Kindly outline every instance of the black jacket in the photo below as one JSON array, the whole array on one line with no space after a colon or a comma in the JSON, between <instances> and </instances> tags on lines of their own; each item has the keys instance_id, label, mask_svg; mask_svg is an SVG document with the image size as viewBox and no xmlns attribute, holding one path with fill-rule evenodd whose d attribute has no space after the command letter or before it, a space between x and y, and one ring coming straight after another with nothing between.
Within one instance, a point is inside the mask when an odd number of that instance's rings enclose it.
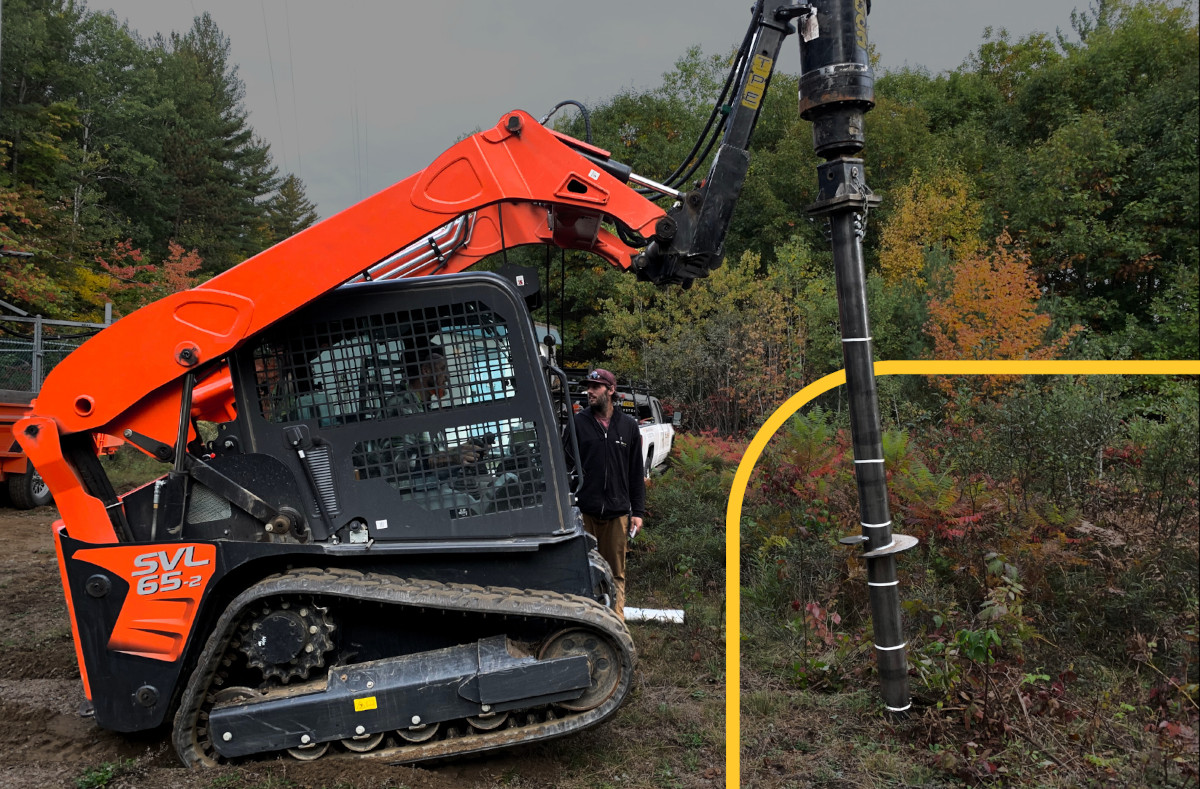
<instances>
[{"instance_id":1,"label":"black jacket","mask_svg":"<svg viewBox=\"0 0 1200 789\"><path fill-rule=\"evenodd\" d=\"M619 409L614 409L607 431L602 427L589 407L574 415L574 424L582 460L583 484L577 492L578 506L583 513L596 517L609 518L630 514L637 517L645 517L645 495L644 464L641 435L637 421Z\"/></svg>"}]
</instances>

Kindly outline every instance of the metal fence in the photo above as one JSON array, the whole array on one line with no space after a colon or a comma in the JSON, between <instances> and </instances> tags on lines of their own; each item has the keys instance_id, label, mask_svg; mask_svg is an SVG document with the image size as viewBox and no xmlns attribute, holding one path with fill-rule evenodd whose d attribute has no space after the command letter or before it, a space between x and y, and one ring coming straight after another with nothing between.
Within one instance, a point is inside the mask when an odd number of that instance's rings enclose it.
<instances>
[{"instance_id":1,"label":"metal fence","mask_svg":"<svg viewBox=\"0 0 1200 789\"><path fill-rule=\"evenodd\" d=\"M9 335L0 337L0 389L7 389L38 392L45 377L54 366L81 344L86 338L61 338L53 336L44 336L40 344L36 344L32 338L25 339ZM35 359L41 362L35 365Z\"/></svg>"},{"instance_id":2,"label":"metal fence","mask_svg":"<svg viewBox=\"0 0 1200 789\"><path fill-rule=\"evenodd\" d=\"M7 308L3 312L16 314L0 314L0 389L39 392L43 382L50 370L88 338L111 322L111 309L106 309L106 320L103 324L45 319L40 316L32 316L4 302L0 302L0 306Z\"/></svg>"}]
</instances>

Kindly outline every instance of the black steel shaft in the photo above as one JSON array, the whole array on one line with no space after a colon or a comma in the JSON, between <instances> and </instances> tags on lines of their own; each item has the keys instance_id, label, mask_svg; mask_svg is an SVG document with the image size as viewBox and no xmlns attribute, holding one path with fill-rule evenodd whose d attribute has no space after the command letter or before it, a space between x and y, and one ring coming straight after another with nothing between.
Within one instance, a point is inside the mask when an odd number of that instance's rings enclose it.
<instances>
[{"instance_id":1,"label":"black steel shaft","mask_svg":"<svg viewBox=\"0 0 1200 789\"><path fill-rule=\"evenodd\" d=\"M891 713L903 714L910 707L906 652L901 623L895 554L915 544L913 539L893 533L888 497L867 301L862 242L869 208L880 201L866 185L863 161L852 157L864 147L864 115L873 105L873 77L867 54L866 19L869 8L865 0L812 0L813 15L801 21L801 49L800 110L803 117L813 122L814 150L828 161L818 167L819 196L808 212L828 219L836 280L847 392L849 397L856 484L860 503L861 538L866 561L877 661L885 705Z\"/></svg>"},{"instance_id":2,"label":"black steel shaft","mask_svg":"<svg viewBox=\"0 0 1200 789\"><path fill-rule=\"evenodd\" d=\"M895 548L890 514L867 303L862 245L864 215L853 210L840 210L829 217L838 295L846 385L850 403L850 416L856 481L860 504L860 518L867 558L869 596L873 620L877 662L885 704L892 712L903 712L909 705L906 652L901 623L895 553L887 553L870 559L870 554Z\"/></svg>"}]
</instances>

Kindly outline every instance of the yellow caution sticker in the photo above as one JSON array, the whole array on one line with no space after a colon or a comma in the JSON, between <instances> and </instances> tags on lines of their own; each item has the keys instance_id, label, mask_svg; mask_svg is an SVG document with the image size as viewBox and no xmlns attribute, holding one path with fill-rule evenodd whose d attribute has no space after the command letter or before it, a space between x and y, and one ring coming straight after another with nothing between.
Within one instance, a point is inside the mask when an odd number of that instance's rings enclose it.
<instances>
[{"instance_id":1,"label":"yellow caution sticker","mask_svg":"<svg viewBox=\"0 0 1200 789\"><path fill-rule=\"evenodd\" d=\"M377 698L373 696L353 700L355 712L359 712L377 709Z\"/></svg>"},{"instance_id":2,"label":"yellow caution sticker","mask_svg":"<svg viewBox=\"0 0 1200 789\"><path fill-rule=\"evenodd\" d=\"M742 104L750 109L758 110L766 90L767 83L773 64L773 59L758 54L751 62L751 72L747 80L743 95Z\"/></svg>"}]
</instances>

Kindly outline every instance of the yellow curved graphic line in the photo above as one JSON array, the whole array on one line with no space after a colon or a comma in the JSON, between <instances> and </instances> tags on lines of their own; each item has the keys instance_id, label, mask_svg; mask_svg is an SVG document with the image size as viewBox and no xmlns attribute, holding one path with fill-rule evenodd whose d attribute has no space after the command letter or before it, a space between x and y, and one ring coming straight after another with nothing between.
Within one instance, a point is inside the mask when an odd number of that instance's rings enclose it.
<instances>
[{"instance_id":1,"label":"yellow curved graphic line","mask_svg":"<svg viewBox=\"0 0 1200 789\"><path fill-rule=\"evenodd\" d=\"M803 388L782 404L767 420L749 444L735 474L726 513L726 788L733 789L740 786L740 533L741 512L750 476L768 442L788 418L817 396L845 383L845 371L841 370L824 377ZM1200 360L1131 360L1127 361L1085 360L900 360L875 362L875 376L899 375L1200 375Z\"/></svg>"}]
</instances>

